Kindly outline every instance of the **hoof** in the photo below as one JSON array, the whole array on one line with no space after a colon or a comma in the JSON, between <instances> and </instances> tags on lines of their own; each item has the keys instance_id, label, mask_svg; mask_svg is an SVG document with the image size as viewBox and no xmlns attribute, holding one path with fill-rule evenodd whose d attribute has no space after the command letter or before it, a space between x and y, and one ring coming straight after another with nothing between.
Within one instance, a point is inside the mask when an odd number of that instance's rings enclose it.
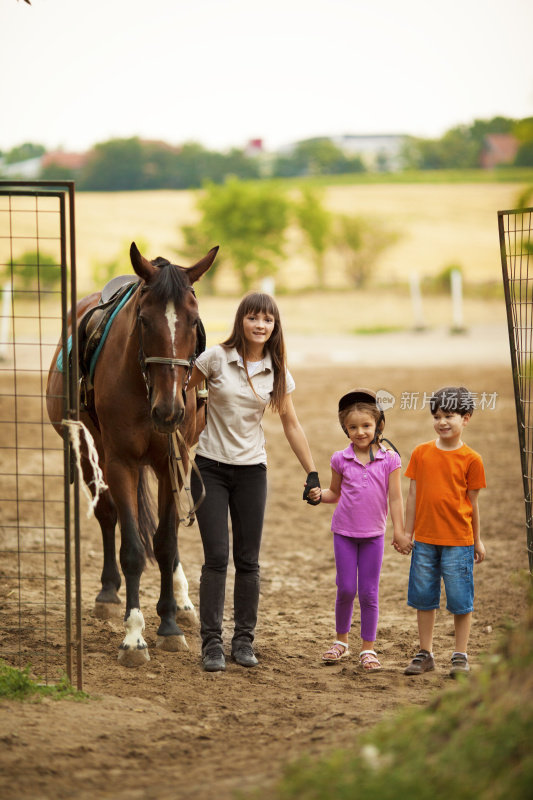
<instances>
[{"instance_id":1,"label":"hoof","mask_svg":"<svg viewBox=\"0 0 533 800\"><path fill-rule=\"evenodd\" d=\"M108 602L103 602L95 601L94 614L98 619L106 620L116 618L121 618L123 614L120 603Z\"/></svg>"},{"instance_id":2,"label":"hoof","mask_svg":"<svg viewBox=\"0 0 533 800\"><path fill-rule=\"evenodd\" d=\"M198 616L194 606L189 607L179 608L176 611L176 621L194 624L198 624Z\"/></svg>"},{"instance_id":3,"label":"hoof","mask_svg":"<svg viewBox=\"0 0 533 800\"><path fill-rule=\"evenodd\" d=\"M170 652L187 651L189 648L184 635L172 635L168 636L157 636L156 647L161 650Z\"/></svg>"},{"instance_id":4,"label":"hoof","mask_svg":"<svg viewBox=\"0 0 533 800\"><path fill-rule=\"evenodd\" d=\"M149 652L147 647L132 648L120 646L118 656L118 661L121 666L133 668L143 666L146 662L150 660Z\"/></svg>"}]
</instances>

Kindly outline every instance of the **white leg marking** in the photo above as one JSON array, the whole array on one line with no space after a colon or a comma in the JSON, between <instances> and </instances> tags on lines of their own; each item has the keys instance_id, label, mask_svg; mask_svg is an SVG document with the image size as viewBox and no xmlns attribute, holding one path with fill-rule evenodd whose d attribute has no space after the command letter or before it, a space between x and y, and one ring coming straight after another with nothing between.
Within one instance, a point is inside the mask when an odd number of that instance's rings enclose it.
<instances>
[{"instance_id":1,"label":"white leg marking","mask_svg":"<svg viewBox=\"0 0 533 800\"><path fill-rule=\"evenodd\" d=\"M182 567L181 562L180 561L174 573L173 583L174 581L174 588L178 610L183 610L190 611L195 609L188 595L188 582Z\"/></svg>"},{"instance_id":2,"label":"white leg marking","mask_svg":"<svg viewBox=\"0 0 533 800\"><path fill-rule=\"evenodd\" d=\"M144 618L141 610L133 607L124 623L126 634L119 648L118 661L125 666L139 666L150 659L147 646L142 634L145 628Z\"/></svg>"},{"instance_id":3,"label":"white leg marking","mask_svg":"<svg viewBox=\"0 0 533 800\"><path fill-rule=\"evenodd\" d=\"M176 358L175 345L175 336L176 326L178 322L178 319L173 302L169 301L167 305L166 314L167 323L169 328L172 350L172 357ZM177 382L174 380L173 391L173 401L175 401L177 389Z\"/></svg>"}]
</instances>

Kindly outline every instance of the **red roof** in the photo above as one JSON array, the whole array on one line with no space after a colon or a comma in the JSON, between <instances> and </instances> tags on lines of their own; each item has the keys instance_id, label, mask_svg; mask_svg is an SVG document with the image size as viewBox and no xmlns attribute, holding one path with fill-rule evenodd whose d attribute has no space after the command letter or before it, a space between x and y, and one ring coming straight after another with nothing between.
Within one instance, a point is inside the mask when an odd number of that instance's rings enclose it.
<instances>
[{"instance_id":1,"label":"red roof","mask_svg":"<svg viewBox=\"0 0 533 800\"><path fill-rule=\"evenodd\" d=\"M510 164L514 162L519 145L518 141L512 134L502 134L494 133L485 135L484 144L480 159L480 163L483 168L491 168L501 164Z\"/></svg>"},{"instance_id":2,"label":"red roof","mask_svg":"<svg viewBox=\"0 0 533 800\"><path fill-rule=\"evenodd\" d=\"M71 153L60 151L55 152L49 152L43 155L41 163L42 168L51 166L51 165L63 167L67 169L76 170L81 169L85 164L88 158L88 153Z\"/></svg>"}]
</instances>

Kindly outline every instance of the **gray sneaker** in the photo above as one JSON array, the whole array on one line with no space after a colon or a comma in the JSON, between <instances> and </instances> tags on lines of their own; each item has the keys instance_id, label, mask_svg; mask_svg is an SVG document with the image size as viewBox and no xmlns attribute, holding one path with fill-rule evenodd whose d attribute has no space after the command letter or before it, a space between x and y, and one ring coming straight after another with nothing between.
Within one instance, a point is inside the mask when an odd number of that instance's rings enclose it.
<instances>
[{"instance_id":1,"label":"gray sneaker","mask_svg":"<svg viewBox=\"0 0 533 800\"><path fill-rule=\"evenodd\" d=\"M247 644L236 647L232 652L232 657L235 662L241 666L246 667L252 667L257 666L259 662L254 653L252 646Z\"/></svg>"},{"instance_id":2,"label":"gray sneaker","mask_svg":"<svg viewBox=\"0 0 533 800\"><path fill-rule=\"evenodd\" d=\"M202 657L202 662L204 671L209 672L225 671L226 666L224 653L221 646L215 645L206 650Z\"/></svg>"},{"instance_id":3,"label":"gray sneaker","mask_svg":"<svg viewBox=\"0 0 533 800\"><path fill-rule=\"evenodd\" d=\"M431 671L435 668L434 658L427 650L421 649L406 668L404 671L404 675L416 675Z\"/></svg>"},{"instance_id":4,"label":"gray sneaker","mask_svg":"<svg viewBox=\"0 0 533 800\"><path fill-rule=\"evenodd\" d=\"M449 675L453 678L460 674L466 674L470 671L470 667L468 662L468 658L464 655L459 653L453 653L451 660L452 666Z\"/></svg>"}]
</instances>

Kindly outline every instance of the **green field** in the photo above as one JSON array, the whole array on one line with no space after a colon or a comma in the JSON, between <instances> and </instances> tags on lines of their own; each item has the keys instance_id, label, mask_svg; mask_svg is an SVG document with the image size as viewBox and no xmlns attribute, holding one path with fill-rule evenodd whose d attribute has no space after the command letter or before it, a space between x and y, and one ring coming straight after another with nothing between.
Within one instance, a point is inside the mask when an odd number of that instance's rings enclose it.
<instances>
[{"instance_id":1,"label":"green field","mask_svg":"<svg viewBox=\"0 0 533 800\"><path fill-rule=\"evenodd\" d=\"M321 186L325 206L334 213L360 215L375 219L399 235L397 242L381 255L367 293L352 292L339 255L332 251L326 254L326 285L330 294L327 303L311 300L312 293L304 296L300 329L305 330L316 325L316 312L325 326L348 331L367 326L375 327L378 309L382 314L381 325L395 326L405 324L410 303L407 291L398 293L397 284L406 285L413 274L422 278L434 276L451 264L460 266L470 291L490 282L497 287L502 283L497 224L497 210L516 208L520 195L533 183L532 170L502 173L421 173L415 176L372 176L341 176L337 179L316 179L311 182ZM119 259L118 272L129 272L128 249L132 239L144 245L144 254L150 258L162 255L183 263L178 254L182 239L179 226L196 221L196 191L152 191L148 192L80 193L76 196L76 219L78 286L80 296L95 289L93 272L96 265ZM313 288L315 280L311 255L298 228L290 228L287 235L285 260L279 264L275 290L285 304L299 304L297 297ZM15 252L31 249L36 233L32 214L12 212ZM227 297L232 309L241 289L231 269L225 265L216 276L216 290L219 297ZM481 294L466 311L476 319L493 316L492 302L480 300ZM335 297L340 292L346 301L353 297L353 303L342 304L348 309L341 323L337 318ZM432 317L440 315L438 300L430 299ZM297 195L298 181L286 181L290 194ZM224 307L219 316L226 320L228 310ZM48 234L41 221L40 237ZM41 247L54 249L42 238ZM0 239L0 247L8 247L6 240ZM8 252L1 252L2 261L8 257ZM56 224L51 214L50 225Z\"/></svg>"},{"instance_id":2,"label":"green field","mask_svg":"<svg viewBox=\"0 0 533 800\"><path fill-rule=\"evenodd\" d=\"M407 280L413 272L421 277L435 275L451 263L460 264L467 282L499 281L501 273L496 211L516 207L518 197L527 184L503 183L391 184L338 184L324 187L324 204L333 212L377 218L400 235L398 242L382 255L373 283ZM147 244L147 255L172 257L181 244L180 226L196 220L195 193L162 191L131 193L84 193L77 196L77 246L80 290L91 289L91 267L100 260L107 261L126 251L131 240L141 240ZM312 262L298 229L290 229L287 236L286 261L280 265L277 280L278 285L292 291L314 286ZM326 262L328 287L347 288L343 265L336 253L329 253ZM239 294L239 286L230 270L221 270L217 287L220 293ZM212 242L220 245L223 251L224 242Z\"/></svg>"}]
</instances>

